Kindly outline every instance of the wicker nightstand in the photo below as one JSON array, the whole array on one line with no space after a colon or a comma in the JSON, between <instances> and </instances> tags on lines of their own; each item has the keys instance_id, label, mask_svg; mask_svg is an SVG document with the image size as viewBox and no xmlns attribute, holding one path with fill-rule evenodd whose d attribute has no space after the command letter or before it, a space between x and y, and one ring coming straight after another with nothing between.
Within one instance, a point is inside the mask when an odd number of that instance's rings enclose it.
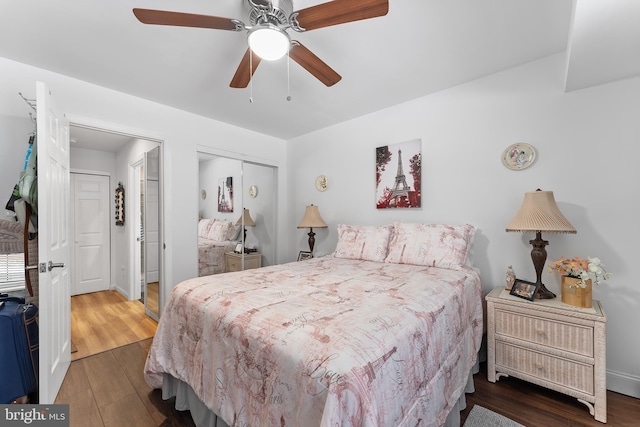
<instances>
[{"instance_id":1,"label":"wicker nightstand","mask_svg":"<svg viewBox=\"0 0 640 427\"><path fill-rule=\"evenodd\" d=\"M225 256L226 272L242 271L242 258L243 254L240 254L232 252L225 252ZM249 254L244 254L244 270L252 269L261 267L261 254L258 252L254 252Z\"/></svg>"},{"instance_id":2,"label":"wicker nightstand","mask_svg":"<svg viewBox=\"0 0 640 427\"><path fill-rule=\"evenodd\" d=\"M606 316L599 301L593 301L593 308L588 309L573 307L562 303L559 298L531 302L512 296L502 287L498 287L487 296L488 326L488 380L493 383L502 376L513 376L574 397L587 406L596 420L605 423L607 418L606 389Z\"/></svg>"}]
</instances>

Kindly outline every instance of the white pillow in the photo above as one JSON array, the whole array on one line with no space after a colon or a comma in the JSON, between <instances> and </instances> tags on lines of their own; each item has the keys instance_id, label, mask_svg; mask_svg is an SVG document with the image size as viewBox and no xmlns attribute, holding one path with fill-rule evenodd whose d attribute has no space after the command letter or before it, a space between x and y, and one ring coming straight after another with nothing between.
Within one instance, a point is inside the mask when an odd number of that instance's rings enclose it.
<instances>
[{"instance_id":1,"label":"white pillow","mask_svg":"<svg viewBox=\"0 0 640 427\"><path fill-rule=\"evenodd\" d=\"M214 241L225 241L229 239L229 237L235 235L235 228L232 222L225 220L215 220L208 231L207 238Z\"/></svg>"},{"instance_id":2,"label":"white pillow","mask_svg":"<svg viewBox=\"0 0 640 427\"><path fill-rule=\"evenodd\" d=\"M383 262L387 254L389 240L393 228L391 225L381 226L356 226L340 224L337 228L338 234L338 242L334 253L334 257L339 258L354 259Z\"/></svg>"},{"instance_id":3,"label":"white pillow","mask_svg":"<svg viewBox=\"0 0 640 427\"><path fill-rule=\"evenodd\" d=\"M215 221L215 219L201 219L198 223L198 237L200 237L207 238L210 229L212 225Z\"/></svg>"},{"instance_id":4,"label":"white pillow","mask_svg":"<svg viewBox=\"0 0 640 427\"><path fill-rule=\"evenodd\" d=\"M466 264L475 230L474 226L468 224L457 226L442 224L422 224L394 223L393 233L389 243L389 252L384 262L391 263L410 264L445 268L459 270Z\"/></svg>"}]
</instances>

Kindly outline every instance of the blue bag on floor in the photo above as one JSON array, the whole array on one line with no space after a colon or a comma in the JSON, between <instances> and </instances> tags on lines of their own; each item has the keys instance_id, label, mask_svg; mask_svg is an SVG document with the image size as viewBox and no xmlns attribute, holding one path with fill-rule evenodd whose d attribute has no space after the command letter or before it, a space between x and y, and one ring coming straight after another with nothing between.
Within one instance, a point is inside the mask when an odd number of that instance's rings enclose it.
<instances>
[{"instance_id":1,"label":"blue bag on floor","mask_svg":"<svg viewBox=\"0 0 640 427\"><path fill-rule=\"evenodd\" d=\"M37 393L38 387L38 361L39 353L38 342L37 306L30 304L25 304L23 298L1 295L0 300L0 404L8 404L21 397Z\"/></svg>"}]
</instances>

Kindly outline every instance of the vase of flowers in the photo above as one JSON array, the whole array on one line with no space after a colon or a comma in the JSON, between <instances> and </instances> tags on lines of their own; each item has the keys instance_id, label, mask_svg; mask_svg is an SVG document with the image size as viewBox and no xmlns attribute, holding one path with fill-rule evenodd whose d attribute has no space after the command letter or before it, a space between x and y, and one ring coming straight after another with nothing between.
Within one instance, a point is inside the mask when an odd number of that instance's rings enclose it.
<instances>
[{"instance_id":1,"label":"vase of flowers","mask_svg":"<svg viewBox=\"0 0 640 427\"><path fill-rule=\"evenodd\" d=\"M601 281L609 279L610 274L604 270L604 265L599 258L593 257L587 257L587 259L578 258L568 259L563 257L549 264L550 271L555 271L562 276L562 302L568 304L579 307L588 308L592 307L592 289L593 281L597 286Z\"/></svg>"}]
</instances>

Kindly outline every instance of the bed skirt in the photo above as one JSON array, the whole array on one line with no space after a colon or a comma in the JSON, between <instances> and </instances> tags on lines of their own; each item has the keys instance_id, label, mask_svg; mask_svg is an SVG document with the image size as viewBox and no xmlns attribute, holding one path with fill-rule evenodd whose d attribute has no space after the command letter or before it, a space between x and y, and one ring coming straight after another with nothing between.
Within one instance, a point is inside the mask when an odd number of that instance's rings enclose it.
<instances>
[{"instance_id":1,"label":"bed skirt","mask_svg":"<svg viewBox=\"0 0 640 427\"><path fill-rule=\"evenodd\" d=\"M175 397L175 408L180 411L189 410L196 427L230 427L226 423L207 407L197 396L191 387L187 384L165 373L163 378L162 393L162 398L165 400ZM475 392L473 375L479 371L479 362L477 361L470 371L464 393L462 393L456 404L447 417L444 427L460 427L460 412L466 408L466 393L471 393Z\"/></svg>"}]
</instances>

